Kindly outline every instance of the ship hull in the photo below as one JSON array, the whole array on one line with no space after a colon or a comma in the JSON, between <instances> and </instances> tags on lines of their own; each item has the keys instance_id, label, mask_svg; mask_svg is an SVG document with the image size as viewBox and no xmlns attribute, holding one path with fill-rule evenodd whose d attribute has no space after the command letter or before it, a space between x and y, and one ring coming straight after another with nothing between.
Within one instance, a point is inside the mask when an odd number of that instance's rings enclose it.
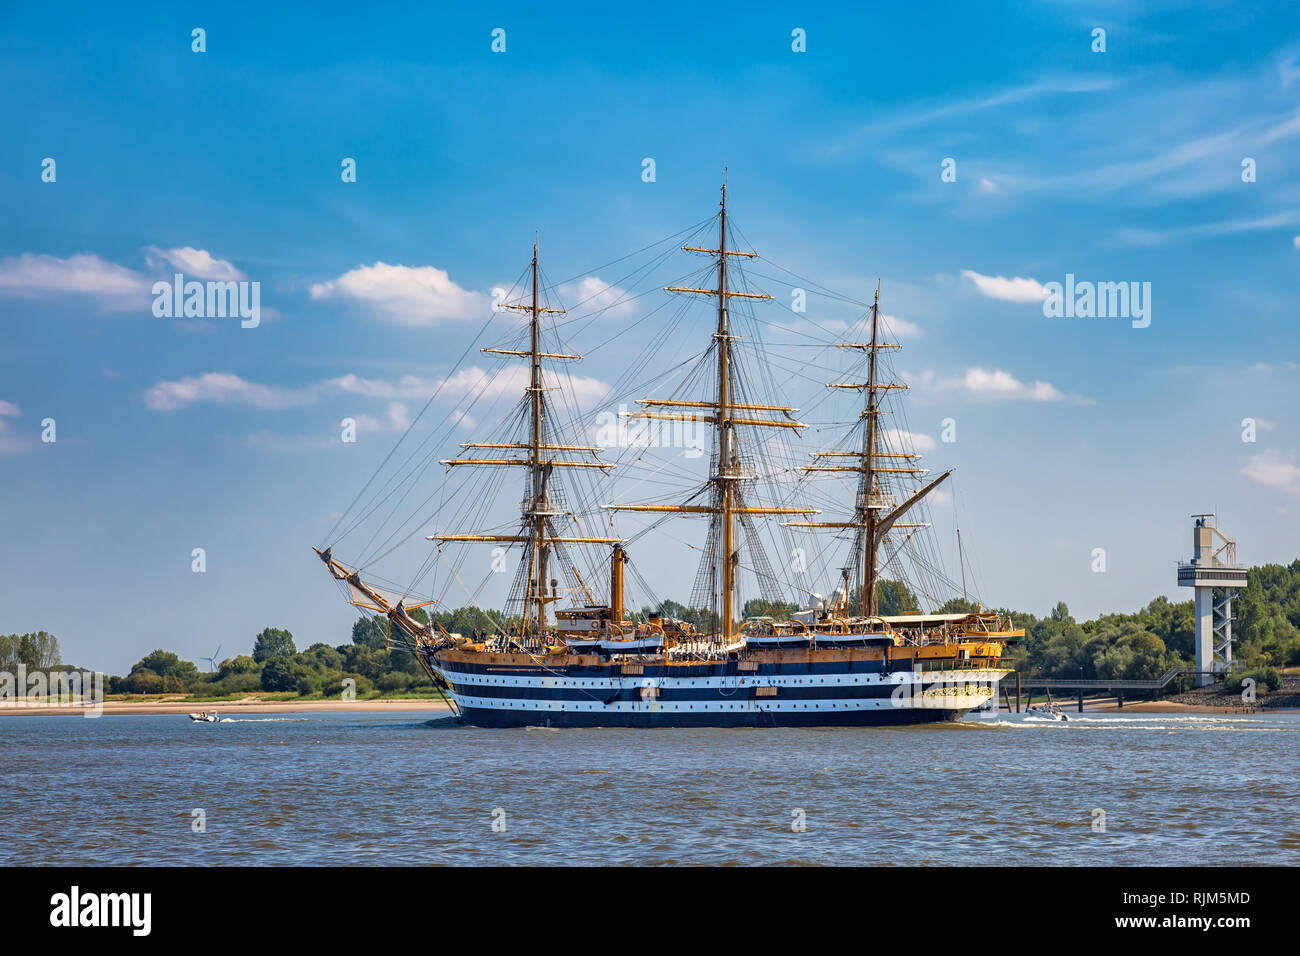
<instances>
[{"instance_id":1,"label":"ship hull","mask_svg":"<svg viewBox=\"0 0 1300 956\"><path fill-rule=\"evenodd\" d=\"M838 727L897 726L955 721L997 696L997 682L1009 672L1000 669L902 670L868 662L811 662L767 664L741 672L736 661L690 666L612 664L571 668L476 666L463 661L445 662L432 653L423 659L436 680L446 688L462 721L479 727L618 727L641 728L698 727Z\"/></svg>"},{"instance_id":2,"label":"ship hull","mask_svg":"<svg viewBox=\"0 0 1300 956\"><path fill-rule=\"evenodd\" d=\"M961 720L970 710L917 710L903 711L865 710L854 713L757 711L726 713L671 713L662 711L589 713L554 711L545 712L467 707L461 711L461 720L468 725L485 728L513 728L536 727L563 728L602 728L617 727L641 729L676 728L750 728L771 729L787 727L880 727L940 723Z\"/></svg>"}]
</instances>

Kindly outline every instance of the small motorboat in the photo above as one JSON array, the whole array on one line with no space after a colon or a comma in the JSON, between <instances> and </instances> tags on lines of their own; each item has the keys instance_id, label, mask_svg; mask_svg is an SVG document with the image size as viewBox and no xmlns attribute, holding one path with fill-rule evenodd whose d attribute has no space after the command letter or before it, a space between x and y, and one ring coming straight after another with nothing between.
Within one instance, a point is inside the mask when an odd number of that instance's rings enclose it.
<instances>
[{"instance_id":1,"label":"small motorboat","mask_svg":"<svg viewBox=\"0 0 1300 956\"><path fill-rule=\"evenodd\" d=\"M190 720L198 722L219 722L219 716L214 712L198 712L189 714Z\"/></svg>"},{"instance_id":2,"label":"small motorboat","mask_svg":"<svg viewBox=\"0 0 1300 956\"><path fill-rule=\"evenodd\" d=\"M1068 722L1068 717L1054 704L1048 704L1048 705L1028 707L1024 712L1026 717L1032 717L1059 722Z\"/></svg>"}]
</instances>

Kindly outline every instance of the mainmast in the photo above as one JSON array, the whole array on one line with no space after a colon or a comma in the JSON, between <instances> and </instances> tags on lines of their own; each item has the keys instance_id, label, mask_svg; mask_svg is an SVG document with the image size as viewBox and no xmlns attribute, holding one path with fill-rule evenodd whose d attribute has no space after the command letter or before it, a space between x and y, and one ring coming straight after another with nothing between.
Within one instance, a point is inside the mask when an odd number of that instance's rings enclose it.
<instances>
[{"instance_id":1,"label":"mainmast","mask_svg":"<svg viewBox=\"0 0 1300 956\"><path fill-rule=\"evenodd\" d=\"M530 474L529 497L521 503L522 533L514 535L471 534L431 534L427 539L443 542L495 542L524 544L527 576L523 591L525 631L544 636L547 624L546 605L560 598L549 589L548 571L553 545L570 543L617 544L621 538L558 535L550 519L565 513L553 506L552 474L555 468L588 468L607 469L615 466L605 462L553 458L550 453L556 451L599 453L596 446L551 443L547 437L546 405L542 360L579 360L579 355L545 352L541 345L541 318L547 314L563 314L566 310L541 307L540 301L538 244L535 240L531 265L531 296L529 304L502 303L500 307L529 312L529 351L489 348L481 349L485 353L523 357L529 360L530 372L525 401L528 409L528 440L524 442L470 442L462 444L464 448L515 449L528 452L526 458L460 458L442 461L448 467L466 465L528 467Z\"/></svg>"},{"instance_id":2,"label":"mainmast","mask_svg":"<svg viewBox=\"0 0 1300 956\"><path fill-rule=\"evenodd\" d=\"M861 567L859 606L861 616L869 618L878 615L876 584L879 575L878 550L891 528L927 528L927 523L901 522L897 520L951 474L951 470L944 472L901 504L882 487L882 477L897 474L917 476L926 473L927 469L911 466L921 456L908 452L885 452L880 450L880 419L884 395L891 390L908 388L905 384L880 382L878 357L880 350L898 348L898 343L881 343L879 332L879 281L871 309L871 338L869 343L840 343L836 347L866 351L868 356L867 382L827 383L829 388L859 390L865 393L865 407L861 415L864 434L860 450L852 452L819 452L812 455L816 459L843 457L858 458L853 465L813 465L803 467L806 472L856 472L860 475L854 518L846 522L788 522L792 527L855 529L855 550L859 552L844 570L846 600L848 596L848 575L855 565ZM888 463L901 458L908 466L896 468Z\"/></svg>"},{"instance_id":3,"label":"mainmast","mask_svg":"<svg viewBox=\"0 0 1300 956\"><path fill-rule=\"evenodd\" d=\"M536 606L537 634L544 634L546 616L548 547L545 536L545 523L550 511L546 491L547 479L551 470L542 464L542 440L544 424L544 405L542 399L542 376L539 352L538 243L535 239L531 264L530 363L531 367L529 392L532 445L529 458L532 477L531 519L533 535L531 551L535 573L530 575L530 587Z\"/></svg>"},{"instance_id":4,"label":"mainmast","mask_svg":"<svg viewBox=\"0 0 1300 956\"><path fill-rule=\"evenodd\" d=\"M666 291L714 297L717 301L717 323L712 337L716 351L716 396L713 402L642 399L639 404L654 407L670 407L702 410L697 412L663 412L645 411L628 413L628 417L663 420L704 422L715 426L716 471L708 478L712 488L710 505L611 504L605 507L618 511L708 514L712 523L708 540L721 546L704 560L714 560L713 575L719 618L718 636L726 643L736 631L736 602L739 549L736 540L736 519L745 515L816 515L816 509L796 508L752 507L745 504L737 484L755 477L742 473L736 426L795 428L807 427L801 422L737 416L754 411L779 411L788 414L796 410L789 406L739 403L734 400L734 377L729 302L733 298L768 300L770 296L729 290L728 286L728 257L757 258L757 254L727 249L726 180L721 189L718 249L686 246L683 250L717 256L717 286L713 289L668 286Z\"/></svg>"},{"instance_id":5,"label":"mainmast","mask_svg":"<svg viewBox=\"0 0 1300 956\"><path fill-rule=\"evenodd\" d=\"M871 340L869 350L866 420L867 438L863 448L862 461L863 478L861 483L868 497L876 493L874 464L877 450L877 424L879 405L877 398L877 356L879 348L878 321L879 280L873 301L871 325ZM861 602L861 612L864 617L875 617L877 604L874 584L876 576L876 548L870 545L863 548L863 566ZM874 542L876 511L868 506L864 511L865 542Z\"/></svg>"},{"instance_id":6,"label":"mainmast","mask_svg":"<svg viewBox=\"0 0 1300 956\"><path fill-rule=\"evenodd\" d=\"M726 184L724 179L721 192L719 227L717 305L717 330L715 334L717 349L718 400L716 420L716 446L719 450L718 473L715 479L718 491L722 547L722 573L720 634L727 639L733 632L735 577L738 554L734 545L733 483L738 476L738 463L733 444L733 435L730 411L730 335L727 299L727 263Z\"/></svg>"}]
</instances>

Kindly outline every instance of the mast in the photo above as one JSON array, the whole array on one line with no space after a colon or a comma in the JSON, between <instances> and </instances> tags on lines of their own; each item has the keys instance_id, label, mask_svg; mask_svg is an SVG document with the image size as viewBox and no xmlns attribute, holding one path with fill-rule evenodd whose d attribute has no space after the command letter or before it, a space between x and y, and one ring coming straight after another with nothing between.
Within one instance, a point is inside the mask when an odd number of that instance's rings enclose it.
<instances>
[{"instance_id":1,"label":"mast","mask_svg":"<svg viewBox=\"0 0 1300 956\"><path fill-rule=\"evenodd\" d=\"M719 452L718 474L717 479L722 541L722 573L720 633L724 640L731 638L733 627L735 581L734 529L732 493L732 482L735 476L735 457L732 445L732 423L730 419L729 369L730 349L729 316L727 302L726 255L726 183L724 178L721 194L719 229L717 308L717 347L718 401L716 421L717 445Z\"/></svg>"},{"instance_id":2,"label":"mast","mask_svg":"<svg viewBox=\"0 0 1300 956\"><path fill-rule=\"evenodd\" d=\"M862 457L863 485L869 504L871 496L876 493L874 468L877 436L876 423L878 410L876 396L877 387L878 317L879 281L872 307L871 336L866 405L866 418L867 439L864 444ZM863 617L875 617L877 603L875 591L876 564L875 531L875 511L868 506L864 510L865 528L861 604Z\"/></svg>"},{"instance_id":3,"label":"mast","mask_svg":"<svg viewBox=\"0 0 1300 956\"><path fill-rule=\"evenodd\" d=\"M535 577L531 584L536 602L537 634L541 636L545 632L547 567L548 547L545 538L546 515L549 510L546 492L548 469L544 469L542 461L542 445L544 408L542 400L542 378L539 351L538 243L535 238L531 268L532 283L530 321L530 393L532 446L530 450L530 468L532 475L532 519L533 531L532 552L534 559Z\"/></svg>"},{"instance_id":4,"label":"mast","mask_svg":"<svg viewBox=\"0 0 1300 956\"><path fill-rule=\"evenodd\" d=\"M728 257L757 258L757 254L727 249L726 178L721 190L718 249L687 246L683 250L716 256L718 276L715 289L668 286L666 291L713 297L717 300L716 328L712 336L716 349L716 395L713 401L696 401L641 399L641 405L685 410L670 412L643 411L627 413L627 417L676 421L696 421L714 425L717 471L708 478L713 491L709 505L606 504L608 510L662 513L708 514L712 523L709 539L720 543L720 552L704 556L715 563L712 570L719 615L718 637L729 642L735 628L736 582L739 554L736 538L736 519L740 516L813 515L817 509L748 506L736 484L752 477L741 473L736 426L801 429L806 424L787 419L795 409L785 405L737 403L732 396L732 365L729 300L734 298L765 300L772 296L729 290L727 274ZM754 411L785 412L787 421L749 415Z\"/></svg>"},{"instance_id":5,"label":"mast","mask_svg":"<svg viewBox=\"0 0 1300 956\"><path fill-rule=\"evenodd\" d=\"M860 476L853 520L844 522L786 522L789 527L856 529L855 549L860 550L843 570L847 597L848 575L855 566L861 566L859 608L862 616L868 618L878 616L878 603L875 586L879 574L878 550L891 528L923 528L929 524L897 520L951 474L947 470L899 505L881 485L881 477L897 474L917 476L927 473L927 469L911 466L921 456L908 452L889 453L880 451L879 416L883 414L882 403L884 394L891 390L908 388L904 384L880 382L877 356L882 349L899 348L898 344L881 342L879 332L879 299L880 285L879 280L871 309L871 339L869 343L839 343L838 348L864 350L868 355L867 381L863 383L827 383L829 388L860 390L866 393L865 407L862 413L865 434L860 449L855 452L816 452L814 459L846 457L859 459L854 465L813 465L802 468L806 472L858 472ZM894 467L887 463L892 459L903 459L905 467Z\"/></svg>"},{"instance_id":6,"label":"mast","mask_svg":"<svg viewBox=\"0 0 1300 956\"><path fill-rule=\"evenodd\" d=\"M442 542L491 542L524 544L527 570L522 596L526 632L532 629L539 638L545 635L548 603L560 599L548 589L549 558L555 544L618 544L621 538L565 535L556 534L549 519L564 512L553 510L553 477L555 468L613 468L613 464L572 458L556 459L550 454L556 451L598 453L597 446L551 443L546 438L546 389L541 360L579 360L579 355L542 351L541 320L545 314L563 314L566 310L543 307L540 302L539 244L535 239L530 269L532 290L527 304L501 303L501 308L527 311L529 323L529 350L483 348L484 353L528 358L530 372L526 395L528 430L524 441L463 443L462 448L514 450L524 453L524 457L480 458L468 457L441 461L445 466L515 466L529 468L528 496L521 504L521 533L510 535L471 533L433 534L426 539Z\"/></svg>"}]
</instances>

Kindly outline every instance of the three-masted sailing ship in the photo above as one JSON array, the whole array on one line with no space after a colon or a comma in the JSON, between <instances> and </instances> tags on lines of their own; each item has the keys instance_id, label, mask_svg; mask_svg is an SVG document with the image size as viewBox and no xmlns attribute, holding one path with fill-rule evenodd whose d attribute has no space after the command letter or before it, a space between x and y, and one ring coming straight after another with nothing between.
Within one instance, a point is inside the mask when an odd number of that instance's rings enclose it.
<instances>
[{"instance_id":1,"label":"three-masted sailing ship","mask_svg":"<svg viewBox=\"0 0 1300 956\"><path fill-rule=\"evenodd\" d=\"M878 288L870 310L870 340L837 344L865 358L864 381L826 383L831 388L861 393L861 412L841 447L813 453L792 493L779 503L758 497L751 436L802 430L791 406L757 401L741 378L731 317L733 301L770 298L729 284L729 265L756 254L730 248L725 184L718 213L717 247L682 247L712 259L713 287L669 286L667 292L715 300L716 322L706 354L713 360L705 396L644 399L630 417L703 427L712 432L708 476L695 493L680 503L602 503L605 513L704 517L708 524L693 600L711 610L703 627L663 614L633 614L624 605L628 543L624 536L572 533L577 525L562 476L581 471L607 472L600 446L570 441L555 427L547 364L580 359L573 353L546 351L542 325L556 312L539 299L538 251L534 244L528 301L502 304L528 316L528 348L482 350L526 361L528 373L517 440L464 443L461 455L443 462L448 468L514 468L526 476L518 526L507 534L452 529L427 536L432 542L519 546L520 556L508 605L515 623L486 634L456 634L416 610L424 605L370 583L326 547L315 549L335 579L346 585L352 604L388 617L392 642L408 649L448 697L459 720L488 727L736 727L896 725L954 720L996 699L1008 643L1023 637L1002 615L979 608L948 613L881 615L878 591L882 552L927 523L903 520L952 474L948 470L925 482L914 452L886 439L884 398L905 385L885 380L878 357L898 344L883 341ZM826 529L851 542L839 585L829 600L808 592L792 611L771 610L747 618L740 612L737 580L744 556L767 592L780 591L755 532L760 521L813 533ZM856 477L852 500L834 499L841 513L827 515L798 501L797 488L826 475ZM594 594L568 552L575 547L607 550L607 591Z\"/></svg>"}]
</instances>

